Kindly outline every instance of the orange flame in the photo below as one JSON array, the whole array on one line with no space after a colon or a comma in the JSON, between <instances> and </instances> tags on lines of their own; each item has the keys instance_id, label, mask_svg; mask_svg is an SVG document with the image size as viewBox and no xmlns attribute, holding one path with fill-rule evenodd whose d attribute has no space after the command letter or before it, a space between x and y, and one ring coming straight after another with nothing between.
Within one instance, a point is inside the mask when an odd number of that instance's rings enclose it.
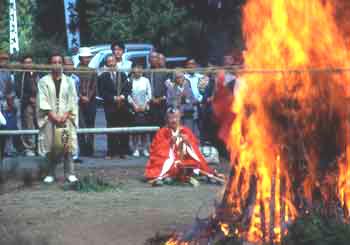
<instances>
[{"instance_id":1,"label":"orange flame","mask_svg":"<svg viewBox=\"0 0 350 245\"><path fill-rule=\"evenodd\" d=\"M230 234L230 229L228 224L219 222L219 225L221 230L224 234L225 236L229 236Z\"/></svg>"},{"instance_id":2,"label":"orange flame","mask_svg":"<svg viewBox=\"0 0 350 245\"><path fill-rule=\"evenodd\" d=\"M185 242L178 241L176 238L172 238L166 242L165 245L189 245L189 243Z\"/></svg>"},{"instance_id":3,"label":"orange flame","mask_svg":"<svg viewBox=\"0 0 350 245\"><path fill-rule=\"evenodd\" d=\"M249 218L246 239L251 242L270 241L279 242L286 231L286 226L298 216L296 200L295 196L301 194L309 203L313 203L313 193L315 188L320 188L324 199L332 197L321 184L318 172L321 151L317 143L316 128L323 124L327 125L336 114L341 120L338 133L340 144L348 145L344 162L338 161L338 186L338 197L345 209L350 212L350 141L350 134L345 138L344 131L349 128L346 118L349 114L345 106L350 89L350 74L345 72L337 73L323 71L337 67L350 68L350 54L347 48L343 31L338 28L334 15L335 11L332 1L312 0L248 0L243 10L243 29L247 51L244 55L246 69L280 70L280 72L254 72L242 74L239 89L232 106L232 111L237 115L231 127L227 143L231 152L234 174L226 189L226 201L233 215ZM292 140L309 139L297 147L306 160L307 175L302 180L302 194L294 186L301 176L292 176L294 170L290 163L292 157L286 144ZM302 70L302 72L287 72L295 69ZM317 73L311 69L323 70ZM325 114L330 117L323 118Z\"/></svg>"},{"instance_id":4,"label":"orange flame","mask_svg":"<svg viewBox=\"0 0 350 245\"><path fill-rule=\"evenodd\" d=\"M231 111L235 116L225 141L231 153L232 175L227 184L224 197L224 214L235 217L242 224L232 231L227 223L218 222L221 231L227 236L233 235L253 243L269 242L278 243L287 232L287 226L303 213L308 213L317 197L323 202L339 201L344 210L344 218L350 219L350 113L348 106L350 99L350 53L348 49L350 30L349 11L350 3L346 0L247 0L243 10L243 31L247 50L244 55L245 65L248 71L241 74L239 88L232 103ZM174 238L168 241L165 245L189 245ZM325 160L324 151L329 151L333 158ZM325 143L325 135L320 136L320 132L325 132L331 142ZM321 171L323 161L327 162L327 171ZM341 71L334 72L334 68L348 68ZM257 73L252 69L265 69ZM320 193L320 197L315 196L315 192ZM221 73L218 80L223 80Z\"/></svg>"}]
</instances>

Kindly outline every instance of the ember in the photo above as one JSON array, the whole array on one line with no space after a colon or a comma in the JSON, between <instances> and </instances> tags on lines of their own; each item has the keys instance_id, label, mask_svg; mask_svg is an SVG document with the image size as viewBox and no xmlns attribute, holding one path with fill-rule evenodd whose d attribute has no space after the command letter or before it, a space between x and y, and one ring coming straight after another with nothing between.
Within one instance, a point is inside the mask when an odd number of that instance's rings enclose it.
<instances>
[{"instance_id":1,"label":"ember","mask_svg":"<svg viewBox=\"0 0 350 245\"><path fill-rule=\"evenodd\" d=\"M216 214L217 225L224 234L240 237L251 243L279 243L288 230L288 226L298 218L315 209L321 209L325 215L337 216L344 222L348 221L350 212L350 132L348 103L350 94L350 72L345 69L335 72L333 68L350 68L350 54L347 48L344 30L340 30L335 19L335 10L334 1L312 0L248 0L243 10L243 29L247 50L244 56L247 72L242 72L239 90L232 105L232 111L236 116L228 133L227 146L231 152L232 172L226 188L222 204ZM264 72L248 71L257 68L264 69ZM228 229L232 223L238 229ZM183 244L174 242L169 244Z\"/></svg>"}]
</instances>

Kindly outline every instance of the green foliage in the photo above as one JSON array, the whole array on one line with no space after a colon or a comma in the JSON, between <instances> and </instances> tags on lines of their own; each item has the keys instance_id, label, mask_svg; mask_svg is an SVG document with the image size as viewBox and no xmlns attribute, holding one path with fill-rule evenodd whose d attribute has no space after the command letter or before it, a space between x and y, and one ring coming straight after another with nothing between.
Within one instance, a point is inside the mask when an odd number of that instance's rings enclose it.
<instances>
[{"instance_id":1,"label":"green foliage","mask_svg":"<svg viewBox=\"0 0 350 245\"><path fill-rule=\"evenodd\" d=\"M108 43L114 40L119 40L125 42L150 42L163 49L178 42L183 42L183 29L188 18L188 14L185 8L180 8L175 5L174 1L170 0L135 0L131 1L125 0L112 0L107 2L99 0L85 0L88 4L87 19L89 30L94 34L91 38L92 43Z\"/></svg>"},{"instance_id":2,"label":"green foliage","mask_svg":"<svg viewBox=\"0 0 350 245\"><path fill-rule=\"evenodd\" d=\"M33 17L36 9L35 6L35 1L28 1L21 0L23 1L16 1L18 28L20 51L24 52L31 49L32 43L34 39L33 35L34 21ZM9 9L8 0L0 2L0 9L3 10L2 14L0 17L0 50L9 50Z\"/></svg>"},{"instance_id":3,"label":"green foliage","mask_svg":"<svg viewBox=\"0 0 350 245\"><path fill-rule=\"evenodd\" d=\"M296 221L288 230L288 234L283 241L281 245L331 245L335 244L340 245L345 245L349 244L350 238L350 225L344 223L337 220L333 217L324 217L320 215L316 214L312 214L301 218Z\"/></svg>"},{"instance_id":4,"label":"green foliage","mask_svg":"<svg viewBox=\"0 0 350 245\"><path fill-rule=\"evenodd\" d=\"M0 1L0 9L2 12L0 16L0 50L8 50L9 48L9 35L8 28L9 24L8 7L8 2L6 1Z\"/></svg>"},{"instance_id":5,"label":"green foliage","mask_svg":"<svg viewBox=\"0 0 350 245\"><path fill-rule=\"evenodd\" d=\"M34 3L34 1L25 1L21 0L23 1L18 1L16 2L18 23L18 32L19 38L20 50L29 50L33 42L33 36L34 20L33 13L34 15L36 9Z\"/></svg>"},{"instance_id":6,"label":"green foliage","mask_svg":"<svg viewBox=\"0 0 350 245\"><path fill-rule=\"evenodd\" d=\"M77 182L72 184L68 184L64 186L65 191L66 190L74 190L80 192L99 192L112 191L117 189L120 184L118 185L114 185L107 181L102 177L93 175L88 175L83 177Z\"/></svg>"},{"instance_id":7,"label":"green foliage","mask_svg":"<svg viewBox=\"0 0 350 245\"><path fill-rule=\"evenodd\" d=\"M53 35L52 37L48 38L40 38L36 39L36 41L32 43L31 47L26 50L23 50L24 53L29 53L34 54L34 61L37 63L47 63L47 58L51 53L53 49L62 53L62 55L67 55L66 51L66 47L64 45L64 35L63 37L59 35Z\"/></svg>"}]
</instances>

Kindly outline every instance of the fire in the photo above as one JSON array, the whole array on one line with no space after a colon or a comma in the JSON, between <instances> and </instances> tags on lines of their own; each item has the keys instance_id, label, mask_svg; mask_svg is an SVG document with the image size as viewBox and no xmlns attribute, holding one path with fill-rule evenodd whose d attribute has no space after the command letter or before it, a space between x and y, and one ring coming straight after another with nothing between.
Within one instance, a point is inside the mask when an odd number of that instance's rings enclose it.
<instances>
[{"instance_id":1,"label":"fire","mask_svg":"<svg viewBox=\"0 0 350 245\"><path fill-rule=\"evenodd\" d=\"M228 224L224 223L221 223L220 221L219 225L221 229L221 230L224 234L225 236L229 236L230 234L230 229Z\"/></svg>"},{"instance_id":2,"label":"fire","mask_svg":"<svg viewBox=\"0 0 350 245\"><path fill-rule=\"evenodd\" d=\"M346 104L350 86L350 72L331 72L335 67L350 68L350 54L347 48L343 30L339 29L336 22L334 1L312 0L248 0L243 10L243 30L247 51L244 55L246 70L263 69L268 72L248 72L240 74L241 83L232 106L232 110L236 117L231 127L227 143L231 152L233 175L227 186L224 201L229 210L229 214L239 218L248 228L244 237L251 242L280 242L283 234L287 232L286 227L301 214L313 206L315 189L319 191L325 204L337 198L346 211L348 217L350 209L350 134L347 120L349 113ZM335 144L328 148L322 137L330 133L328 145ZM326 162L328 174L322 172L322 162ZM337 160L327 157L338 156ZM340 152L344 153L342 157L338 157ZM336 163L334 168L331 162Z\"/></svg>"},{"instance_id":3,"label":"fire","mask_svg":"<svg viewBox=\"0 0 350 245\"><path fill-rule=\"evenodd\" d=\"M309 214L316 208L322 207L329 215L335 215L347 223L350 219L350 70L350 54L349 49L350 23L347 18L350 7L345 0L247 0L243 10L243 30L246 47L244 56L245 68L239 75L239 88L232 103L231 110L235 115L231 126L227 129L225 142L231 154L232 171L226 187L222 203L217 212L217 227L227 236L234 236L255 244L267 243L272 244L279 243L288 231L288 226L300 216ZM178 241L172 238L166 245L183 245ZM219 74L218 81L223 80L223 74ZM343 212L339 212L338 205L343 208Z\"/></svg>"},{"instance_id":4,"label":"fire","mask_svg":"<svg viewBox=\"0 0 350 245\"><path fill-rule=\"evenodd\" d=\"M189 243L185 242L178 241L176 238L172 238L166 242L165 245L189 245Z\"/></svg>"}]
</instances>

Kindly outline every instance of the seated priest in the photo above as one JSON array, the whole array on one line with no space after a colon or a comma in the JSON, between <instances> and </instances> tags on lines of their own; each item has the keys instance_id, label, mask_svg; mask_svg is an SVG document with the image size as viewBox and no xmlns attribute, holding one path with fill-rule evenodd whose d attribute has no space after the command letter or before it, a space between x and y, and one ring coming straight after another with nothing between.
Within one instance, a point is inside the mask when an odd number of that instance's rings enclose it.
<instances>
[{"instance_id":1,"label":"seated priest","mask_svg":"<svg viewBox=\"0 0 350 245\"><path fill-rule=\"evenodd\" d=\"M150 156L145 169L145 176L149 183L156 185L160 185L166 182L177 180L184 182L190 181L192 185L193 175L200 176L207 176L210 180L214 180L217 182L221 182L225 181L219 176L215 170L209 167L198 146L198 141L190 129L185 127L180 124L181 118L181 113L179 109L170 107L167 111L166 117L167 125L159 130L156 134L150 148Z\"/></svg>"}]
</instances>

